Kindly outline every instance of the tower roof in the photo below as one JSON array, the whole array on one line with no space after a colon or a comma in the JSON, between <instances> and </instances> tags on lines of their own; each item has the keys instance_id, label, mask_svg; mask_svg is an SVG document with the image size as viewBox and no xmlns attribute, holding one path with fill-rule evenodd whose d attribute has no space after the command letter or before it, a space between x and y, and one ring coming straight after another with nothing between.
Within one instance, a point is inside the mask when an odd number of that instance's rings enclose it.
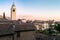
<instances>
[{"instance_id":1,"label":"tower roof","mask_svg":"<svg viewBox=\"0 0 60 40\"><path fill-rule=\"evenodd\" d=\"M15 6L14 1L12 6Z\"/></svg>"},{"instance_id":2,"label":"tower roof","mask_svg":"<svg viewBox=\"0 0 60 40\"><path fill-rule=\"evenodd\" d=\"M12 5L11 8L11 10L14 6L15 7L14 1Z\"/></svg>"}]
</instances>

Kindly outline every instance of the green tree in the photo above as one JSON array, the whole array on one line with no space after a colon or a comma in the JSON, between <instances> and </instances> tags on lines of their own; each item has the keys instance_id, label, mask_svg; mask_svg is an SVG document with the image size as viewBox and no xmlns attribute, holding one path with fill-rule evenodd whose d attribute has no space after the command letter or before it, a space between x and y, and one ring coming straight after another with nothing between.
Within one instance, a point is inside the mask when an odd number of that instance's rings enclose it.
<instances>
[{"instance_id":1,"label":"green tree","mask_svg":"<svg viewBox=\"0 0 60 40\"><path fill-rule=\"evenodd\" d=\"M58 33L57 29L60 30L60 28L55 25L57 24L53 25L49 25L51 26L47 29L43 30L43 33L51 36L54 35L56 35Z\"/></svg>"},{"instance_id":2,"label":"green tree","mask_svg":"<svg viewBox=\"0 0 60 40\"><path fill-rule=\"evenodd\" d=\"M56 24L55 28L60 34L60 24Z\"/></svg>"}]
</instances>

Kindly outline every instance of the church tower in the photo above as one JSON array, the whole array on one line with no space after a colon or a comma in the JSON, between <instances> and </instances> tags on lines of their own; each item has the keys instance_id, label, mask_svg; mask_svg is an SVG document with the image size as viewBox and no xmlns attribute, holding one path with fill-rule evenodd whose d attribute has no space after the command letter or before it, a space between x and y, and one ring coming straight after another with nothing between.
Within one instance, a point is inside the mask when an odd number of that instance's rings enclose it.
<instances>
[{"instance_id":1,"label":"church tower","mask_svg":"<svg viewBox=\"0 0 60 40\"><path fill-rule=\"evenodd\" d=\"M5 19L5 11L3 14L3 19Z\"/></svg>"},{"instance_id":2,"label":"church tower","mask_svg":"<svg viewBox=\"0 0 60 40\"><path fill-rule=\"evenodd\" d=\"M16 20L16 8L14 2L11 8L11 20Z\"/></svg>"}]
</instances>

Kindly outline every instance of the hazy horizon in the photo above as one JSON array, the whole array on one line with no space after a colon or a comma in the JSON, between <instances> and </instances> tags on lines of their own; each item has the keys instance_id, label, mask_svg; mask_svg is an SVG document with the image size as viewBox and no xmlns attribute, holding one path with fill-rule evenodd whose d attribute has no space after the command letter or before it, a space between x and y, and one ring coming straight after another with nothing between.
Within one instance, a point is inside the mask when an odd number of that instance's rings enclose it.
<instances>
[{"instance_id":1,"label":"hazy horizon","mask_svg":"<svg viewBox=\"0 0 60 40\"><path fill-rule=\"evenodd\" d=\"M56 20L60 20L60 0L14 0L14 3L16 7L16 11L17 19L20 18L32 19L30 20L34 19L43 20L47 20L51 19L52 21L52 19ZM10 11L12 10L10 10L13 3L13 0L0 0L0 15L4 14L2 13L5 12L6 16L10 17L10 13L11 15Z\"/></svg>"}]
</instances>

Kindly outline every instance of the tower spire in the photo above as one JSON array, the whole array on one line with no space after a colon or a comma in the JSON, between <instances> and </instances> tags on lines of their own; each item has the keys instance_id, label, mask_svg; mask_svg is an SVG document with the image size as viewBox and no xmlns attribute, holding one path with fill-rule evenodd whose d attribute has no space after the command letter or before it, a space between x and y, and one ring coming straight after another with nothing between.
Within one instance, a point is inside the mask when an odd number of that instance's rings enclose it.
<instances>
[{"instance_id":1,"label":"tower spire","mask_svg":"<svg viewBox=\"0 0 60 40\"><path fill-rule=\"evenodd\" d=\"M14 1L12 6L15 6Z\"/></svg>"},{"instance_id":2,"label":"tower spire","mask_svg":"<svg viewBox=\"0 0 60 40\"><path fill-rule=\"evenodd\" d=\"M13 4L12 6L15 6L14 1L15 0L12 0Z\"/></svg>"}]
</instances>

